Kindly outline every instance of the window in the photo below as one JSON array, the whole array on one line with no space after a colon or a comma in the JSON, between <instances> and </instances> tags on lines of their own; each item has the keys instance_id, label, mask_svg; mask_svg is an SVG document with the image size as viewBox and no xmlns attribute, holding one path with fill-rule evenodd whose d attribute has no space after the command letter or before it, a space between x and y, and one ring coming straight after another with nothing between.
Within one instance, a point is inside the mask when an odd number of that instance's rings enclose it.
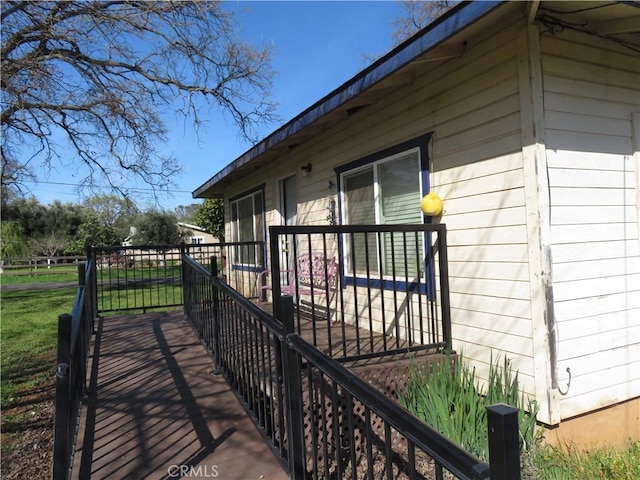
<instances>
[{"instance_id":1,"label":"window","mask_svg":"<svg viewBox=\"0 0 640 480\"><path fill-rule=\"evenodd\" d=\"M264 240L264 197L262 187L260 189L236 198L230 201L231 219L231 241L235 243L242 242L256 242ZM259 250L256 245L248 245L244 246L239 246L234 249L234 263L244 265L257 265L258 263L256 254Z\"/></svg>"},{"instance_id":2,"label":"window","mask_svg":"<svg viewBox=\"0 0 640 480\"><path fill-rule=\"evenodd\" d=\"M204 237L191 237L191 244L203 244L204 242Z\"/></svg>"},{"instance_id":3,"label":"window","mask_svg":"<svg viewBox=\"0 0 640 480\"><path fill-rule=\"evenodd\" d=\"M341 192L341 219L344 225L375 225L420 224L424 221L420 208L420 200L428 188L427 148L429 137L425 136L353 163L339 169ZM421 274L425 240L422 235L397 232L386 232L379 235L362 233L350 235L343 239L344 256L347 274L373 274L380 278L403 277L409 280Z\"/></svg>"}]
</instances>

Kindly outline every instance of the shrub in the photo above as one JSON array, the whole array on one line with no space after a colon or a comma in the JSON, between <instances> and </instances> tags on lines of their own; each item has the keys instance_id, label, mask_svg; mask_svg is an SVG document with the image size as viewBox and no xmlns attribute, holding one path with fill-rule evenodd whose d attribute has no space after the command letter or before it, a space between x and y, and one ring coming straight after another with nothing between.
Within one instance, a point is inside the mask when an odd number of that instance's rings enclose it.
<instances>
[{"instance_id":1,"label":"shrub","mask_svg":"<svg viewBox=\"0 0 640 480\"><path fill-rule=\"evenodd\" d=\"M454 442L484 461L488 461L487 413L486 407L497 403L505 403L519 409L519 427L521 452L529 451L535 444L535 422L538 406L534 399L525 401L524 394L519 391L518 371L513 372L510 361L505 357L502 366L498 357L495 362L491 359L489 377L485 392L481 389L474 370L465 363L462 354L456 359L448 357L426 368L418 366L414 360L410 368L408 381L405 388L397 388L399 401L403 407Z\"/></svg>"}]
</instances>

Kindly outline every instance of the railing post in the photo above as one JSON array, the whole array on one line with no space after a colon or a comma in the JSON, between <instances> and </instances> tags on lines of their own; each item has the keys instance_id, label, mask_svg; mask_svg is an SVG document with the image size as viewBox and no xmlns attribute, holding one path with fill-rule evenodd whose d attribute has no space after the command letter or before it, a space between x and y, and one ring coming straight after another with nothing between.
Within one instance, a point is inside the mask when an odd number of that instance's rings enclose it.
<instances>
[{"instance_id":1,"label":"railing post","mask_svg":"<svg viewBox=\"0 0 640 480\"><path fill-rule=\"evenodd\" d=\"M187 265L185 261L185 254L181 247L180 261L181 278L182 285L183 307L184 316L186 321L190 322L191 307L192 308L190 295L192 286L191 287L190 277L187 272Z\"/></svg>"},{"instance_id":2,"label":"railing post","mask_svg":"<svg viewBox=\"0 0 640 480\"><path fill-rule=\"evenodd\" d=\"M440 303L442 311L443 333L443 340L447 352L452 352L452 346L451 320L450 311L450 298L449 283L448 260L446 234L446 229L443 224L442 227L437 233L438 241L438 262L440 278Z\"/></svg>"},{"instance_id":3,"label":"railing post","mask_svg":"<svg viewBox=\"0 0 640 480\"><path fill-rule=\"evenodd\" d=\"M287 342L288 335L295 333L293 297L287 295L281 297L279 311L283 325L282 355L286 403L286 412L289 447L289 463L291 478L295 480L302 480L305 476L304 417L303 419L302 402L301 367L297 354L289 346Z\"/></svg>"},{"instance_id":4,"label":"railing post","mask_svg":"<svg viewBox=\"0 0 640 480\"><path fill-rule=\"evenodd\" d=\"M77 264L78 278L78 285L82 287L83 286L87 287L86 286L86 262L81 262Z\"/></svg>"},{"instance_id":5,"label":"railing post","mask_svg":"<svg viewBox=\"0 0 640 480\"><path fill-rule=\"evenodd\" d=\"M87 361L91 335L93 331L93 319L89 317L92 313L91 310L90 297L91 293L87 286L86 276L87 268L87 261L77 263L78 279L79 287L84 289L84 301L78 306L79 310L78 340L77 347L82 352L80 357L81 361L80 368L82 380L84 390L87 390L86 381L86 359Z\"/></svg>"},{"instance_id":6,"label":"railing post","mask_svg":"<svg viewBox=\"0 0 640 480\"><path fill-rule=\"evenodd\" d=\"M186 279L185 254L186 256L188 252L185 242L181 242L179 247L180 255L180 261L181 283L183 290L183 307L187 305L187 301L186 292L187 292Z\"/></svg>"},{"instance_id":7,"label":"railing post","mask_svg":"<svg viewBox=\"0 0 640 480\"><path fill-rule=\"evenodd\" d=\"M521 480L521 475L518 418L518 409L505 404L498 404L487 407L490 468L490 476L491 480Z\"/></svg>"},{"instance_id":8,"label":"railing post","mask_svg":"<svg viewBox=\"0 0 640 480\"><path fill-rule=\"evenodd\" d=\"M95 321L98 317L97 290L97 261L94 248L88 245L86 253L87 264L91 267L89 278L90 281L87 292L90 299L90 309L92 333L96 334L95 327Z\"/></svg>"},{"instance_id":9,"label":"railing post","mask_svg":"<svg viewBox=\"0 0 640 480\"><path fill-rule=\"evenodd\" d=\"M70 393L70 380L69 376L70 366L71 334L72 318L71 314L60 314L58 318L57 356L56 379L55 411L54 426L54 445L53 480L66 480L68 476L70 457L70 444L69 419L71 398Z\"/></svg>"},{"instance_id":10,"label":"railing post","mask_svg":"<svg viewBox=\"0 0 640 480\"><path fill-rule=\"evenodd\" d=\"M219 324L219 291L215 283L212 283L212 298L213 306L212 304L213 316L213 332L214 354L214 369L213 373L217 375L221 373L220 366L220 347ZM210 268L213 279L217 278L219 274L217 260L217 256L213 255L210 259Z\"/></svg>"}]
</instances>

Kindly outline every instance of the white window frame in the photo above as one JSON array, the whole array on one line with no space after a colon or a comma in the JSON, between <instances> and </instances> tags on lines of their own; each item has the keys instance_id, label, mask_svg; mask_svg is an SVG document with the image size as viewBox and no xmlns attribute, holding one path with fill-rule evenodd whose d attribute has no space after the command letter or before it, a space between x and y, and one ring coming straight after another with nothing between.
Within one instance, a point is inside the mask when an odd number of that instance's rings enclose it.
<instances>
[{"instance_id":1,"label":"white window frame","mask_svg":"<svg viewBox=\"0 0 640 480\"><path fill-rule=\"evenodd\" d=\"M230 199L230 218L231 242L235 243L243 241L254 241L252 242L264 241L265 234L264 229L265 221L264 217L265 213L265 200L264 189L261 187L241 195ZM252 240L243 239L239 240L240 234L239 223L243 219L239 217L239 207L241 202L251 198L252 212L251 216L252 224ZM253 262L247 262L240 258L242 249L235 249L234 247L232 261L234 266L241 267L255 267L257 264ZM259 195L261 199L261 211L256 212L256 198ZM260 221L256 221L259 217Z\"/></svg>"}]
</instances>

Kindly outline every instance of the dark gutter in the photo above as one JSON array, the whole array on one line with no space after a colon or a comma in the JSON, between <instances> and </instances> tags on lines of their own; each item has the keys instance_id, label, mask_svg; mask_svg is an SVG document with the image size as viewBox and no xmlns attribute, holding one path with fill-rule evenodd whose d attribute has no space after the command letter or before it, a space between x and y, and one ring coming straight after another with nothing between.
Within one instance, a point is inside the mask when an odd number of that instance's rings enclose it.
<instances>
[{"instance_id":1,"label":"dark gutter","mask_svg":"<svg viewBox=\"0 0 640 480\"><path fill-rule=\"evenodd\" d=\"M505 2L501 1L474 1L460 3L428 26L381 58L278 129L221 170L192 193L193 198L201 198L202 194L243 166L332 111L356 97L374 85L456 34L468 27Z\"/></svg>"}]
</instances>

